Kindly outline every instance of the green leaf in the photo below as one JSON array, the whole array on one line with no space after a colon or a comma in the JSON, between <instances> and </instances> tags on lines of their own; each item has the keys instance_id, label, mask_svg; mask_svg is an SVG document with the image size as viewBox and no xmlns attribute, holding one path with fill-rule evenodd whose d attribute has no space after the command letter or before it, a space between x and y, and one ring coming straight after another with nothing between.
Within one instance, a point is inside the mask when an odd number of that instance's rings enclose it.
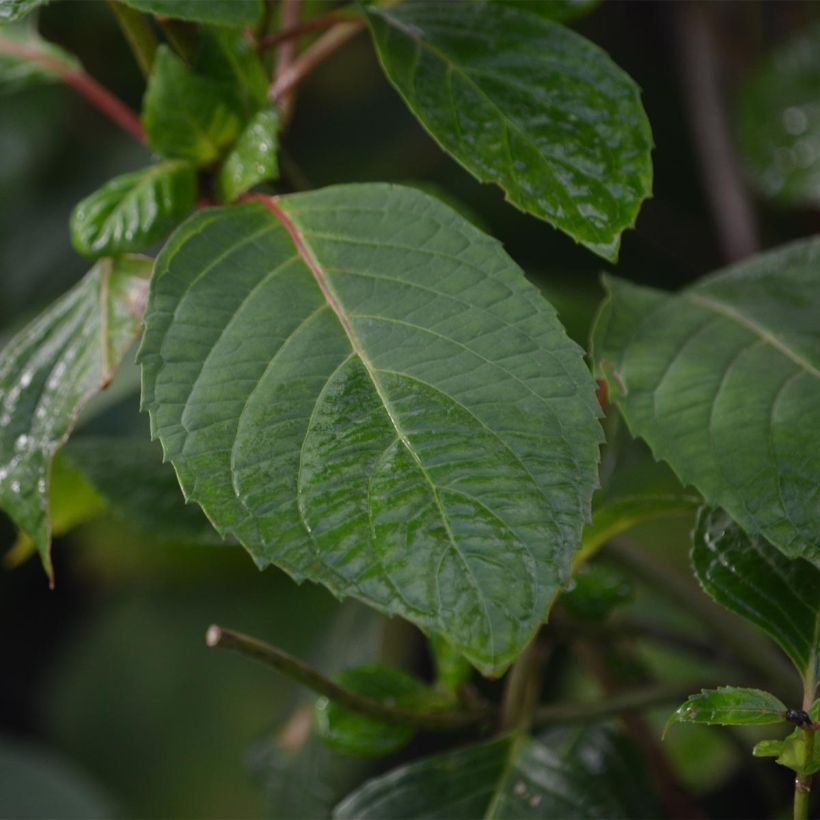
<instances>
[{"instance_id":1,"label":"green leaf","mask_svg":"<svg viewBox=\"0 0 820 820\"><path fill-rule=\"evenodd\" d=\"M239 27L256 23L262 12L262 0L121 0L127 5L150 14L197 22Z\"/></svg>"},{"instance_id":2,"label":"green leaf","mask_svg":"<svg viewBox=\"0 0 820 820\"><path fill-rule=\"evenodd\" d=\"M224 202L230 202L259 183L278 177L278 141L279 115L276 109L271 106L261 110L250 120L221 167L217 180L217 187L220 199Z\"/></svg>"},{"instance_id":3,"label":"green leaf","mask_svg":"<svg viewBox=\"0 0 820 820\"><path fill-rule=\"evenodd\" d=\"M70 434L82 405L106 385L138 333L152 261L131 256L115 261L103 259L71 290L11 340L0 353L0 506L35 543L47 572L51 575L48 499L52 459Z\"/></svg>"},{"instance_id":4,"label":"green leaf","mask_svg":"<svg viewBox=\"0 0 820 820\"><path fill-rule=\"evenodd\" d=\"M757 689L726 686L711 690L703 689L701 693L690 697L678 708L668 720L664 733L675 722L715 724L722 725L761 725L785 722L786 707L780 700L770 693Z\"/></svg>"},{"instance_id":5,"label":"green leaf","mask_svg":"<svg viewBox=\"0 0 820 820\"><path fill-rule=\"evenodd\" d=\"M786 42L766 60L741 89L738 122L740 146L753 180L764 195L784 205L804 205L817 206L820 202L820 107L817 102L820 91L820 26L814 25Z\"/></svg>"},{"instance_id":6,"label":"green leaf","mask_svg":"<svg viewBox=\"0 0 820 820\"><path fill-rule=\"evenodd\" d=\"M651 133L637 86L597 47L565 27L512 7L494 3L415 2L366 8L379 57L386 74L429 133L480 181L500 184L512 204L547 221L593 251L611 261L617 258L621 232L633 225L641 202L652 191Z\"/></svg>"},{"instance_id":7,"label":"green leaf","mask_svg":"<svg viewBox=\"0 0 820 820\"><path fill-rule=\"evenodd\" d=\"M360 820L397 818L467 820L478 818L631 818L660 816L645 787L631 791L624 784L644 782L639 766L628 748L609 733L599 730L545 737L545 743L525 736L507 736L426 758L400 767L367 782L342 802L333 813L336 820Z\"/></svg>"},{"instance_id":8,"label":"green leaf","mask_svg":"<svg viewBox=\"0 0 820 820\"><path fill-rule=\"evenodd\" d=\"M315 717L318 735L326 745L346 753L362 756L383 756L402 748L412 739L416 732L412 726L393 724L367 717L340 706L327 698L323 697L316 700ZM336 678L341 685L364 696L399 707L424 709L425 705L433 703L436 697L422 682L397 669L377 666L364 666L344 670Z\"/></svg>"},{"instance_id":9,"label":"green leaf","mask_svg":"<svg viewBox=\"0 0 820 820\"><path fill-rule=\"evenodd\" d=\"M516 7L554 21L566 23L584 16L593 10L600 4L600 0L494 0L505 5Z\"/></svg>"},{"instance_id":10,"label":"green leaf","mask_svg":"<svg viewBox=\"0 0 820 820\"><path fill-rule=\"evenodd\" d=\"M804 557L820 565L820 487L817 454L820 449L820 426L815 423L820 396L820 240L814 239L792 244L728 268L674 295L606 277L609 297L600 310L591 338L596 374L607 380L610 398L617 404L633 433L645 439L657 457L666 460L684 483L694 485L711 505L723 507L749 533L763 536L790 557Z\"/></svg>"},{"instance_id":11,"label":"green leaf","mask_svg":"<svg viewBox=\"0 0 820 820\"><path fill-rule=\"evenodd\" d=\"M145 532L162 540L186 544L216 545L224 542L196 506L185 504L174 473L169 465L163 465L161 451L156 445L141 440L116 437L83 437L72 440L60 454L85 477L116 514Z\"/></svg>"},{"instance_id":12,"label":"green leaf","mask_svg":"<svg viewBox=\"0 0 820 820\"><path fill-rule=\"evenodd\" d=\"M50 0L0 0L0 25L4 25L8 23L12 23L21 19L37 9L41 6L45 5Z\"/></svg>"},{"instance_id":13,"label":"green leaf","mask_svg":"<svg viewBox=\"0 0 820 820\"><path fill-rule=\"evenodd\" d=\"M194 73L164 45L158 51L143 103L143 121L149 146L164 156L188 159L200 166L210 165L218 159L226 148L233 143L241 129L241 112L231 85Z\"/></svg>"},{"instance_id":14,"label":"green leaf","mask_svg":"<svg viewBox=\"0 0 820 820\"><path fill-rule=\"evenodd\" d=\"M80 65L76 58L61 48L41 38L34 27L28 24L0 27L0 93L11 93L36 85L63 82L59 67L69 70L79 69ZM47 63L34 58L46 57Z\"/></svg>"},{"instance_id":15,"label":"green leaf","mask_svg":"<svg viewBox=\"0 0 820 820\"><path fill-rule=\"evenodd\" d=\"M114 178L77 205L72 212L70 222L72 243L79 253L93 258L144 249L167 234L183 220L195 204L197 192L197 181L195 168L186 161L171 160Z\"/></svg>"},{"instance_id":16,"label":"green leaf","mask_svg":"<svg viewBox=\"0 0 820 820\"><path fill-rule=\"evenodd\" d=\"M440 634L485 673L500 674L532 637L567 574L589 507L601 435L593 384L578 347L569 341L551 309L500 246L441 203L413 189L375 184L340 187L202 212L181 226L160 255L152 283L142 348L143 405L188 498L199 502L220 532L237 536L261 566L276 564L295 577L322 582L338 595L352 595L385 613L402 615L428 632Z\"/></svg>"},{"instance_id":17,"label":"green leaf","mask_svg":"<svg viewBox=\"0 0 820 820\"><path fill-rule=\"evenodd\" d=\"M820 744L812 743L812 753L811 757L807 754L806 733L804 729L796 728L791 734L782 740L768 740L760 741L753 749L753 755L759 757L775 757L777 763L792 770L800 776L811 776L820 770Z\"/></svg>"},{"instance_id":18,"label":"green leaf","mask_svg":"<svg viewBox=\"0 0 820 820\"><path fill-rule=\"evenodd\" d=\"M599 564L584 565L575 576L575 587L561 595L561 603L574 617L587 621L601 621L606 619L614 609L631 601L634 596L634 589L629 578L616 568Z\"/></svg>"},{"instance_id":19,"label":"green leaf","mask_svg":"<svg viewBox=\"0 0 820 820\"><path fill-rule=\"evenodd\" d=\"M820 678L820 571L803 559L789 560L761 538L751 538L723 512L704 509L699 515L693 539L692 561L695 572L703 588L714 600L752 622L769 634L791 658L804 680Z\"/></svg>"}]
</instances>

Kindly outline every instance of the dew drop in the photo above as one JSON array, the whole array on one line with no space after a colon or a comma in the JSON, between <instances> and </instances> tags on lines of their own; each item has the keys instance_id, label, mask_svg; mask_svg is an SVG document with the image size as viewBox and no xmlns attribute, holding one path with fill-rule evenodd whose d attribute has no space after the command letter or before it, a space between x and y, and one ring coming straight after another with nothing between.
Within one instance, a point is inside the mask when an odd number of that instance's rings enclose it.
<instances>
[{"instance_id":1,"label":"dew drop","mask_svg":"<svg viewBox=\"0 0 820 820\"><path fill-rule=\"evenodd\" d=\"M22 388L28 387L31 383L33 375L30 371L25 371L22 375L20 379L20 384Z\"/></svg>"},{"instance_id":2,"label":"dew drop","mask_svg":"<svg viewBox=\"0 0 820 820\"><path fill-rule=\"evenodd\" d=\"M30 440L28 435L22 434L16 440L15 444L15 448L19 451L25 450L28 446Z\"/></svg>"}]
</instances>

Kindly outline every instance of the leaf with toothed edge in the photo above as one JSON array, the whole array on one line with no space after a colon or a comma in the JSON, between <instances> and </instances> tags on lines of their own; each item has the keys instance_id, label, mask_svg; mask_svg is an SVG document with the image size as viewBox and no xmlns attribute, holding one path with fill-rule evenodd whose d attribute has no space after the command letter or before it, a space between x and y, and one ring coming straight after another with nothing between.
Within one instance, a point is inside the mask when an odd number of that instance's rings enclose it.
<instances>
[{"instance_id":1,"label":"leaf with toothed edge","mask_svg":"<svg viewBox=\"0 0 820 820\"><path fill-rule=\"evenodd\" d=\"M48 516L48 496L52 458L70 434L82 406L108 383L121 360L134 341L139 330L152 263L148 258L124 257L117 260L105 259L98 262L79 284L51 306L0 350L0 506L35 543L47 572L52 575L50 552L50 524Z\"/></svg>"},{"instance_id":2,"label":"leaf with toothed edge","mask_svg":"<svg viewBox=\"0 0 820 820\"><path fill-rule=\"evenodd\" d=\"M322 582L339 596L352 595L388 614L397 614L442 637L486 674L502 673L535 633L567 574L589 510L601 436L594 385L578 347L568 339L554 312L497 243L440 202L411 188L375 184L343 186L212 210L194 216L173 235L159 257L150 292L142 349L143 405L187 496L200 504L219 531L238 537L261 566L275 564L297 578Z\"/></svg>"},{"instance_id":3,"label":"leaf with toothed edge","mask_svg":"<svg viewBox=\"0 0 820 820\"><path fill-rule=\"evenodd\" d=\"M698 694L689 697L670 717L664 730L664 734L674 722L699 723L711 725L765 725L785 722L787 708L779 699L770 693L759 689L726 686L715 689L704 689Z\"/></svg>"}]
</instances>

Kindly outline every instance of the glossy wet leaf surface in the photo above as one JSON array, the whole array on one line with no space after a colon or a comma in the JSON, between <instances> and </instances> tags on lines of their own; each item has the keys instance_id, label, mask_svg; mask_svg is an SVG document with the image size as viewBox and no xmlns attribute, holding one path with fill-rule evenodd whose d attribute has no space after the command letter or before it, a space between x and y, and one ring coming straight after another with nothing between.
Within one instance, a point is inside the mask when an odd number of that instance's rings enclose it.
<instances>
[{"instance_id":1,"label":"glossy wet leaf surface","mask_svg":"<svg viewBox=\"0 0 820 820\"><path fill-rule=\"evenodd\" d=\"M278 174L278 141L279 115L276 109L271 106L259 111L248 123L226 158L218 174L217 185L220 198L224 202L231 202L243 193L262 182L276 178Z\"/></svg>"},{"instance_id":2,"label":"glossy wet leaf surface","mask_svg":"<svg viewBox=\"0 0 820 820\"><path fill-rule=\"evenodd\" d=\"M582 731L551 733L540 739L511 735L454 750L405 765L366 783L337 806L333 816L338 820L379 818L385 820L396 818L470 820L477 818L633 818L658 816L658 809L639 769L633 768L636 761L631 748L609 732L586 729Z\"/></svg>"},{"instance_id":3,"label":"glossy wet leaf surface","mask_svg":"<svg viewBox=\"0 0 820 820\"><path fill-rule=\"evenodd\" d=\"M152 285L142 349L143 404L188 497L198 502L221 532L238 537L262 567L273 562L294 576L319 581L339 595L352 595L388 614L400 614L429 632L439 633L486 673L500 673L531 639L567 572L590 506L600 437L593 383L576 345L569 341L551 309L498 244L441 203L411 188L359 184L211 210L193 217L177 231L159 257Z\"/></svg>"},{"instance_id":4,"label":"glossy wet leaf surface","mask_svg":"<svg viewBox=\"0 0 820 820\"><path fill-rule=\"evenodd\" d=\"M697 577L705 591L719 603L747 619L768 633L790 657L803 678L813 675L820 676L820 571L805 560L790 560L761 538L751 538L722 511L702 510L699 516L694 535L692 562Z\"/></svg>"},{"instance_id":5,"label":"glossy wet leaf surface","mask_svg":"<svg viewBox=\"0 0 820 820\"><path fill-rule=\"evenodd\" d=\"M605 280L610 294L598 315L592 339L596 373L607 381L610 398L622 412L633 434L644 438L657 458L667 460L683 483L694 485L710 504L723 507L748 532L761 535L791 557L803 557L820 566L820 321L820 239L792 243L717 273L674 295L611 278Z\"/></svg>"},{"instance_id":6,"label":"glossy wet leaf surface","mask_svg":"<svg viewBox=\"0 0 820 820\"><path fill-rule=\"evenodd\" d=\"M667 723L667 730L673 722L682 722L727 725L766 725L785 721L786 706L776 697L770 693L757 689L726 686L710 690L704 690L699 694L692 696L676 710Z\"/></svg>"},{"instance_id":7,"label":"glossy wet leaf surface","mask_svg":"<svg viewBox=\"0 0 820 820\"><path fill-rule=\"evenodd\" d=\"M48 497L52 458L69 434L83 405L110 381L114 371L133 342L140 326L151 262L144 258L128 257L114 262L102 259L73 289L52 305L0 350L0 506L37 545L46 570L51 572Z\"/></svg>"},{"instance_id":8,"label":"glossy wet leaf surface","mask_svg":"<svg viewBox=\"0 0 820 820\"><path fill-rule=\"evenodd\" d=\"M253 25L260 17L262 10L262 0L121 0L126 4L143 12L197 22L231 26Z\"/></svg>"},{"instance_id":9,"label":"glossy wet leaf surface","mask_svg":"<svg viewBox=\"0 0 820 820\"><path fill-rule=\"evenodd\" d=\"M194 206L197 192L196 170L190 163L183 161L167 161L116 177L79 203L72 212L70 223L72 243L79 253L93 258L144 249L167 234L183 220Z\"/></svg>"},{"instance_id":10,"label":"glossy wet leaf surface","mask_svg":"<svg viewBox=\"0 0 820 820\"><path fill-rule=\"evenodd\" d=\"M504 3L414 3L366 7L378 54L388 77L430 134L480 181L500 184L512 204L550 223L606 259L616 260L622 231L633 226L640 204L652 189L651 133L637 86L599 48L565 27Z\"/></svg>"}]
</instances>

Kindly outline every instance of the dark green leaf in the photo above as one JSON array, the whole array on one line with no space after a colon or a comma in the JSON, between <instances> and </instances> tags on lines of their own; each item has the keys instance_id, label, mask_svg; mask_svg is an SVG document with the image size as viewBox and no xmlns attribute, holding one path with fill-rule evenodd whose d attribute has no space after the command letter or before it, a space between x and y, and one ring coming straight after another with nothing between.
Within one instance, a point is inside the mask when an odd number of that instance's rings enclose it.
<instances>
[{"instance_id":1,"label":"dark green leaf","mask_svg":"<svg viewBox=\"0 0 820 820\"><path fill-rule=\"evenodd\" d=\"M497 2L516 7L557 22L569 22L587 14L599 5L600 0L494 0Z\"/></svg>"},{"instance_id":2,"label":"dark green leaf","mask_svg":"<svg viewBox=\"0 0 820 820\"><path fill-rule=\"evenodd\" d=\"M630 601L634 595L634 590L629 578L615 568L598 564L584 565L575 575L575 587L561 595L561 603L572 615L583 620L598 621L606 619L614 609Z\"/></svg>"},{"instance_id":3,"label":"dark green leaf","mask_svg":"<svg viewBox=\"0 0 820 820\"><path fill-rule=\"evenodd\" d=\"M56 65L50 66L31 58L35 55L44 55L51 60L69 69L79 69L79 64L75 57L57 46L41 38L34 27L27 24L0 27L0 92L4 93L15 92L33 85L61 82L61 77Z\"/></svg>"},{"instance_id":4,"label":"dark green leaf","mask_svg":"<svg viewBox=\"0 0 820 820\"><path fill-rule=\"evenodd\" d=\"M226 158L220 170L217 180L217 185L220 198L223 202L230 202L256 185L267 180L278 177L278 144L277 133L279 126L279 113L273 106L260 110L249 122Z\"/></svg>"},{"instance_id":5,"label":"dark green leaf","mask_svg":"<svg viewBox=\"0 0 820 820\"><path fill-rule=\"evenodd\" d=\"M329 746L343 752L363 756L382 756L402 748L411 740L416 732L412 726L388 723L363 716L322 697L317 700L315 710L316 725L319 737ZM364 666L345 670L337 676L338 683L351 690L369 698L407 709L424 709L425 705L434 703L436 697L422 682L394 668L375 666Z\"/></svg>"},{"instance_id":6,"label":"dark green leaf","mask_svg":"<svg viewBox=\"0 0 820 820\"><path fill-rule=\"evenodd\" d=\"M658 458L666 459L682 481L695 486L710 504L723 507L751 534L760 534L791 557L804 557L820 565L820 460L820 264L820 239L792 244L739 264L673 295L607 277L609 297L600 310L593 333L593 352L597 373L607 380L610 399L618 405L633 433L645 439Z\"/></svg>"},{"instance_id":7,"label":"dark green leaf","mask_svg":"<svg viewBox=\"0 0 820 820\"><path fill-rule=\"evenodd\" d=\"M90 481L101 497L105 499L115 513L142 530L163 540L189 544L214 545L224 543L196 506L185 504L173 470L169 465L163 465L161 451L156 445L137 439L106 437L76 438L68 444L61 454Z\"/></svg>"},{"instance_id":8,"label":"dark green leaf","mask_svg":"<svg viewBox=\"0 0 820 820\"><path fill-rule=\"evenodd\" d=\"M333 814L337 820L411 818L415 820L473 820L479 818L631 818L659 816L645 789L628 790L623 782L643 782L637 762L624 754L623 746L607 732L586 730L583 734L573 733L569 743L561 736L547 736L544 742L523 736L507 736L413 762L367 782L339 805Z\"/></svg>"},{"instance_id":9,"label":"dark green leaf","mask_svg":"<svg viewBox=\"0 0 820 820\"><path fill-rule=\"evenodd\" d=\"M186 161L172 160L153 165L138 171L115 177L76 206L70 220L72 242L77 252L93 258L125 252L142 250L163 237L185 218L195 203L197 191L196 170Z\"/></svg>"},{"instance_id":10,"label":"dark green leaf","mask_svg":"<svg viewBox=\"0 0 820 820\"><path fill-rule=\"evenodd\" d=\"M231 26L253 25L260 17L262 9L262 0L121 0L127 5L147 13L204 23Z\"/></svg>"},{"instance_id":11,"label":"dark green leaf","mask_svg":"<svg viewBox=\"0 0 820 820\"><path fill-rule=\"evenodd\" d=\"M115 261L100 260L81 282L10 341L0 353L0 505L37 546L47 571L51 574L48 498L52 458L68 437L82 406L106 385L138 333L152 261L132 256Z\"/></svg>"},{"instance_id":12,"label":"dark green leaf","mask_svg":"<svg viewBox=\"0 0 820 820\"><path fill-rule=\"evenodd\" d=\"M712 690L704 690L699 694L692 696L674 712L667 723L665 732L673 722L699 723L725 725L761 725L785 722L786 707L780 700L770 693L756 689L725 686Z\"/></svg>"},{"instance_id":13,"label":"dark green leaf","mask_svg":"<svg viewBox=\"0 0 820 820\"><path fill-rule=\"evenodd\" d=\"M761 538L751 538L724 512L703 509L700 513L694 535L692 558L694 570L705 591L719 603L754 623L769 634L791 658L804 680L820 676L820 571L803 559L789 560Z\"/></svg>"},{"instance_id":14,"label":"dark green leaf","mask_svg":"<svg viewBox=\"0 0 820 820\"><path fill-rule=\"evenodd\" d=\"M50 0L0 0L0 25L17 21L21 19L35 10L39 7L46 4Z\"/></svg>"},{"instance_id":15,"label":"dark green leaf","mask_svg":"<svg viewBox=\"0 0 820 820\"><path fill-rule=\"evenodd\" d=\"M652 191L651 133L637 87L601 50L569 29L521 10L496 3L462 3L418 2L366 7L378 54L388 77L431 135L479 180L500 184L512 204L549 222L606 259L616 260L622 231L633 225L641 202Z\"/></svg>"},{"instance_id":16,"label":"dark green leaf","mask_svg":"<svg viewBox=\"0 0 820 820\"><path fill-rule=\"evenodd\" d=\"M231 85L194 73L164 45L158 51L143 103L143 119L149 146L164 156L188 159L200 166L207 166L216 161L227 147L231 145L240 132L242 119L240 110Z\"/></svg>"},{"instance_id":17,"label":"dark green leaf","mask_svg":"<svg viewBox=\"0 0 820 820\"><path fill-rule=\"evenodd\" d=\"M416 190L386 185L355 185L210 210L193 217L172 237L156 264L141 352L144 406L188 497L199 502L221 533L236 535L262 566L273 563L297 577L319 581L339 595L352 595L386 613L402 615L429 632L439 633L484 672L499 674L530 640L567 573L588 512L601 434L593 383L576 346L569 341L551 309L500 246L447 207Z\"/></svg>"},{"instance_id":18,"label":"dark green leaf","mask_svg":"<svg viewBox=\"0 0 820 820\"><path fill-rule=\"evenodd\" d=\"M820 26L815 25L780 46L741 89L739 113L739 131L741 148L753 179L763 194L785 205L820 205L820 108L816 102L820 93Z\"/></svg>"}]
</instances>

